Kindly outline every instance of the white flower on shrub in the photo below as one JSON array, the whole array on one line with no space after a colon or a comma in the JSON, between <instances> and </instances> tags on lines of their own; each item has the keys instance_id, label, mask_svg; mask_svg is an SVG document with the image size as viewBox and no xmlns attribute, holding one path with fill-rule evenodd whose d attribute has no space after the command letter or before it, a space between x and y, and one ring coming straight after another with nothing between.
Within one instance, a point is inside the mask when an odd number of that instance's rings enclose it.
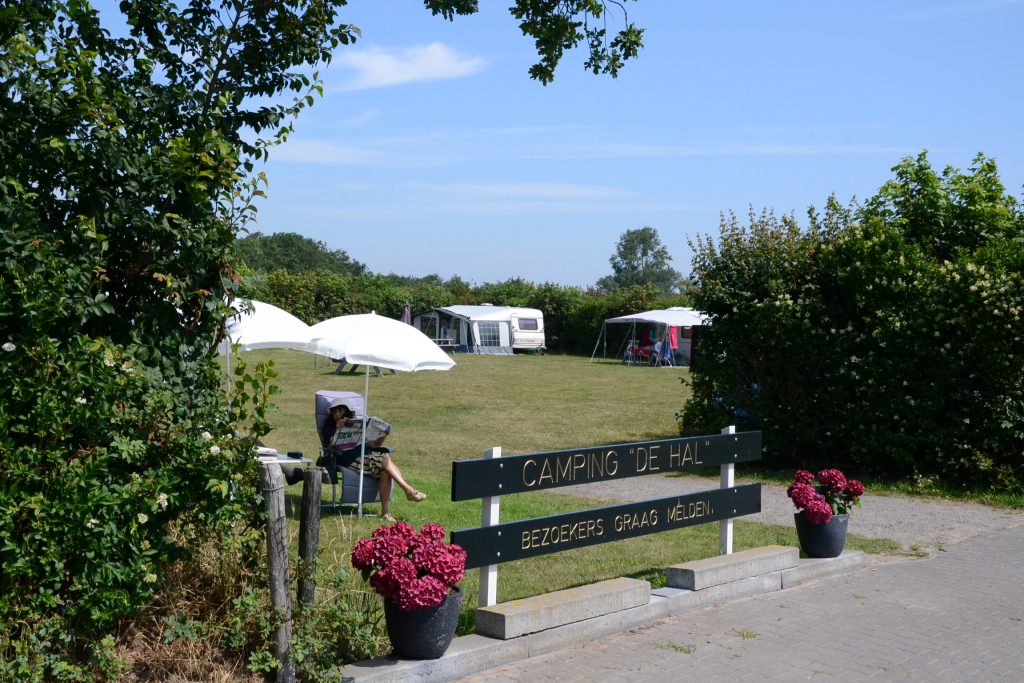
<instances>
[{"instance_id":1,"label":"white flower on shrub","mask_svg":"<svg viewBox=\"0 0 1024 683\"><path fill-rule=\"evenodd\" d=\"M149 516L144 513L138 513L137 518L138 523L140 524L144 524L148 521L148 517Z\"/></svg>"},{"instance_id":2,"label":"white flower on shrub","mask_svg":"<svg viewBox=\"0 0 1024 683\"><path fill-rule=\"evenodd\" d=\"M15 344L14 344L10 342L7 342L3 344L2 349L7 352L11 352L15 350L16 348Z\"/></svg>"},{"instance_id":3,"label":"white flower on shrub","mask_svg":"<svg viewBox=\"0 0 1024 683\"><path fill-rule=\"evenodd\" d=\"M215 456L220 454L221 450L219 446L215 445L212 445L209 450L210 454Z\"/></svg>"},{"instance_id":4,"label":"white flower on shrub","mask_svg":"<svg viewBox=\"0 0 1024 683\"><path fill-rule=\"evenodd\" d=\"M84 397L78 397L74 400L78 403L84 405L88 402L87 401Z\"/></svg>"},{"instance_id":5,"label":"white flower on shrub","mask_svg":"<svg viewBox=\"0 0 1024 683\"><path fill-rule=\"evenodd\" d=\"M168 502L168 497L166 493L160 493L157 498L156 502L157 506L162 509L166 509Z\"/></svg>"},{"instance_id":6,"label":"white flower on shrub","mask_svg":"<svg viewBox=\"0 0 1024 683\"><path fill-rule=\"evenodd\" d=\"M99 522L100 521L95 518L90 518L86 524L87 528L91 529L95 527Z\"/></svg>"},{"instance_id":7,"label":"white flower on shrub","mask_svg":"<svg viewBox=\"0 0 1024 683\"><path fill-rule=\"evenodd\" d=\"M208 431L204 431L203 433L202 431L201 437L206 441L212 440L212 435Z\"/></svg>"}]
</instances>

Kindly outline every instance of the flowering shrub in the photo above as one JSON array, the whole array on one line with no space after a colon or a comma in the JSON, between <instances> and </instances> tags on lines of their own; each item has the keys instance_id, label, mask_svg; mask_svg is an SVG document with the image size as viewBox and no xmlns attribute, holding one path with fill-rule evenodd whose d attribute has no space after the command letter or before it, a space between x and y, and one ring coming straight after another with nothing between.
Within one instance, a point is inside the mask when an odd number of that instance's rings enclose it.
<instances>
[{"instance_id":1,"label":"flowering shrub","mask_svg":"<svg viewBox=\"0 0 1024 683\"><path fill-rule=\"evenodd\" d=\"M690 377L692 394L678 420L682 434L707 434L747 417L751 429L761 429L774 466L822 468L834 464L897 479L929 481L1016 493L1024 490L1024 309L1024 214L1018 201L1003 190L994 161L979 155L966 171L951 168L936 173L924 153L894 167L895 177L865 202L847 207L830 197L820 213L812 208L805 228L792 216L750 215L748 225L728 215L716 240L706 236L694 245L694 306L712 317L702 329Z\"/></svg>"},{"instance_id":2,"label":"flowering shrub","mask_svg":"<svg viewBox=\"0 0 1024 683\"><path fill-rule=\"evenodd\" d=\"M797 508L802 510L807 520L814 524L825 524L835 514L847 514L853 506L860 506L860 498L865 490L863 483L857 480L847 479L839 469L823 469L816 476L807 470L797 470L793 482L786 492Z\"/></svg>"},{"instance_id":3,"label":"flowering shrub","mask_svg":"<svg viewBox=\"0 0 1024 683\"><path fill-rule=\"evenodd\" d=\"M440 524L428 523L417 533L412 526L402 521L398 521L391 525L383 525L374 530L371 538L359 540L352 550L352 565L363 572L363 576L380 595L391 600L403 611L410 611L439 605L464 575L466 552L459 545L444 543L445 528Z\"/></svg>"}]
</instances>

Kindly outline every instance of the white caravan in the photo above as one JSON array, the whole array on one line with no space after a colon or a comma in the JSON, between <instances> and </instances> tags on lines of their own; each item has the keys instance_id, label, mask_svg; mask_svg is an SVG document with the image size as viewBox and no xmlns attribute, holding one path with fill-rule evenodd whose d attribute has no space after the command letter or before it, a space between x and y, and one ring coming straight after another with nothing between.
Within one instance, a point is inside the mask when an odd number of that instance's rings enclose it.
<instances>
[{"instance_id":1,"label":"white caravan","mask_svg":"<svg viewBox=\"0 0 1024 683\"><path fill-rule=\"evenodd\" d=\"M545 351L545 341L543 314L539 309L485 305L457 305L436 308L414 315L412 324L444 348L460 352L495 354L511 354L515 351Z\"/></svg>"}]
</instances>

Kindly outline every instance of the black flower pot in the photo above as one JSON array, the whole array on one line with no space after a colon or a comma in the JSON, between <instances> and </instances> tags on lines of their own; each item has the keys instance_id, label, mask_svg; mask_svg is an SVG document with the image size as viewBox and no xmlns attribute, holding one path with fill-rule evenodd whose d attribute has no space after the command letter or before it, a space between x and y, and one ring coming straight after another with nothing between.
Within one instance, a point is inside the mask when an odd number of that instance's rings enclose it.
<instances>
[{"instance_id":1,"label":"black flower pot","mask_svg":"<svg viewBox=\"0 0 1024 683\"><path fill-rule=\"evenodd\" d=\"M843 550L847 534L849 518L849 514L841 514L833 515L826 524L816 524L809 522L803 512L795 514L795 524L800 545L806 555L813 558L833 558L839 556Z\"/></svg>"},{"instance_id":2,"label":"black flower pot","mask_svg":"<svg viewBox=\"0 0 1024 683\"><path fill-rule=\"evenodd\" d=\"M390 600L384 599L384 611L387 630L393 649L393 656L412 659L436 659L441 657L451 644L458 622L464 592L459 587L455 587L438 606L406 612L402 610Z\"/></svg>"}]
</instances>

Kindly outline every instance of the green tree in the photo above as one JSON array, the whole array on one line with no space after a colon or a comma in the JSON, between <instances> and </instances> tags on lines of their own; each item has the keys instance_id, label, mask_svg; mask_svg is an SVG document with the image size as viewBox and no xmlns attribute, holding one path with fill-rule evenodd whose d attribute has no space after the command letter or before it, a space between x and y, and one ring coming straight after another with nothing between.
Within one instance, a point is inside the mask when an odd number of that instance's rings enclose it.
<instances>
[{"instance_id":1,"label":"green tree","mask_svg":"<svg viewBox=\"0 0 1024 683\"><path fill-rule=\"evenodd\" d=\"M660 239L656 230L648 226L640 228L628 230L620 236L615 252L609 260L614 273L598 281L597 285L599 289L609 292L640 285L652 286L659 293L670 294L678 291L682 283L682 276L669 265L672 259Z\"/></svg>"},{"instance_id":2,"label":"green tree","mask_svg":"<svg viewBox=\"0 0 1024 683\"><path fill-rule=\"evenodd\" d=\"M251 270L267 273L280 269L293 274L306 271L325 270L341 275L349 275L358 276L366 273L366 265L354 260L343 250L332 250L324 243L295 233L285 232L266 235L259 232L255 232L239 240L236 245L236 254L239 261Z\"/></svg>"},{"instance_id":3,"label":"green tree","mask_svg":"<svg viewBox=\"0 0 1024 683\"><path fill-rule=\"evenodd\" d=\"M226 400L215 349L237 280L231 264L235 239L251 218L266 181L255 169L290 132L291 122L321 91L314 68L329 61L333 49L356 39L357 29L336 20L346 0L193 0L122 0L124 33L113 34L87 0L6 3L0 11L0 318L0 642L0 680L90 680L117 675L109 669L91 671L82 663L110 661L112 640L100 636L154 595L169 564L186 557L215 531L241 542L259 538L244 533L256 507L254 461L233 430L266 432L265 410L272 370L245 371L231 403ZM587 37L592 68L612 75L639 47L640 32L630 25L623 36L607 43L585 23L601 15L605 3L540 3L521 0L514 11L541 48L542 68L533 75L546 83L564 49ZM475 11L475 2L427 2L431 10L450 16ZM251 543L220 555L220 577L251 575L228 568Z\"/></svg>"},{"instance_id":4,"label":"green tree","mask_svg":"<svg viewBox=\"0 0 1024 683\"><path fill-rule=\"evenodd\" d=\"M0 678L13 681L76 677L76 668L60 659L86 659L107 642L96 636L150 599L169 563L183 558L218 530L238 539L253 508L254 465L246 448L232 437L235 428L265 430L265 422L247 410L245 396L227 407L214 349L233 282L228 260L236 233L252 214L251 200L262 192L254 164L288 133L288 119L307 106L318 86L304 71L354 36L351 27L335 24L336 2L258 5L193 3L184 11L175 2L127 1L120 3L129 27L126 35L112 36L88 2L9 3L0 14L0 281L0 393L0 642Z\"/></svg>"},{"instance_id":5,"label":"green tree","mask_svg":"<svg viewBox=\"0 0 1024 683\"><path fill-rule=\"evenodd\" d=\"M596 74L606 74L616 77L625 60L636 57L642 45L643 30L628 21L624 2L600 0L516 0L510 11L524 34L534 39L536 50L541 59L529 69L530 77L547 85L553 81L555 69L566 51L576 47L585 40L589 52L584 67ZM456 15L468 15L478 12L478 0L423 0L425 4L435 15L439 14L450 20ZM611 6L622 11L624 25L612 38L608 33L608 16Z\"/></svg>"}]
</instances>

